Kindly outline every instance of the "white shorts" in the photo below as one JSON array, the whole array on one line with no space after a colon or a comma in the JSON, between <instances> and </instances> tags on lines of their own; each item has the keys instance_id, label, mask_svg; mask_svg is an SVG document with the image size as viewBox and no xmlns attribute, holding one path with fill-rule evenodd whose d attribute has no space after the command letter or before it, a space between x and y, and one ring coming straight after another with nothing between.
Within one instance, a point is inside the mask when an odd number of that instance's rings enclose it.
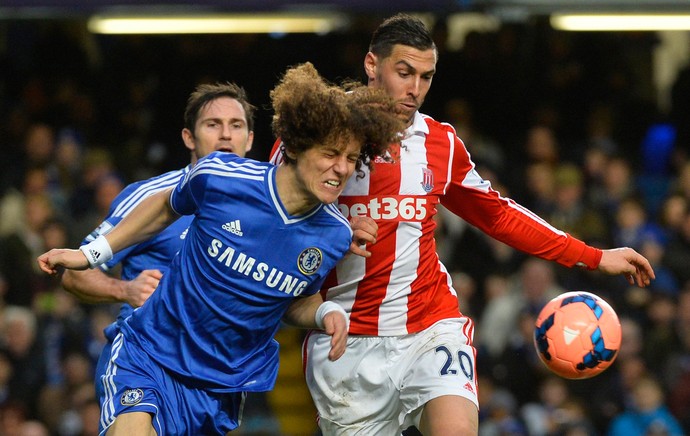
<instances>
[{"instance_id":1,"label":"white shorts","mask_svg":"<svg viewBox=\"0 0 690 436\"><path fill-rule=\"evenodd\" d=\"M476 351L472 344L472 321L465 317L440 321L423 331L403 336L384 337L368 336L349 336L346 353L335 362L329 361L330 336L315 330L305 339L306 365L306 381L319 414L319 426L324 435L399 435L402 430L412 425L418 425L424 405L432 399L446 395L461 396L470 400L478 407L476 373Z\"/></svg>"}]
</instances>

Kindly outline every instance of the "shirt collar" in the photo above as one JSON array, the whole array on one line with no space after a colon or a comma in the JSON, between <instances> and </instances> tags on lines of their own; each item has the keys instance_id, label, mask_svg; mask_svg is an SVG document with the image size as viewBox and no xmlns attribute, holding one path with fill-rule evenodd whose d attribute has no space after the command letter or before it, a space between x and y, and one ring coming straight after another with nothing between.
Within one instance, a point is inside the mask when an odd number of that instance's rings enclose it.
<instances>
[{"instance_id":1,"label":"shirt collar","mask_svg":"<svg viewBox=\"0 0 690 436\"><path fill-rule=\"evenodd\" d=\"M413 121L411 125L405 130L405 136L408 137L418 133L427 134L429 133L429 129L427 124L424 119L424 118L419 111L416 111L414 115Z\"/></svg>"}]
</instances>

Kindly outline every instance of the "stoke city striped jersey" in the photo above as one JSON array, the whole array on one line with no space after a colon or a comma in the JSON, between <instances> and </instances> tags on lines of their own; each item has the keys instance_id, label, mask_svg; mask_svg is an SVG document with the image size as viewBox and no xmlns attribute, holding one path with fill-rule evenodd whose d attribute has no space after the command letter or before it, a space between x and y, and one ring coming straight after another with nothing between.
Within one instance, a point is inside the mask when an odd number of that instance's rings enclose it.
<instances>
[{"instance_id":1,"label":"stoke city striped jersey","mask_svg":"<svg viewBox=\"0 0 690 436\"><path fill-rule=\"evenodd\" d=\"M327 299L339 303L350 313L350 334L389 336L418 332L440 320L462 316L449 274L436 253L434 216L440 203L454 213L491 236L521 251L570 266L578 264L592 268L597 266L601 256L601 251L585 245L582 241L554 228L533 213L494 190L477 172L468 152L452 126L439 122L417 112L401 143L391 146L387 156L376 158L371 170L363 166L364 176L353 175L338 201L339 208L345 217L369 216L378 223L377 242L366 247L373 254L368 258L347 255L325 281L323 292ZM274 162L280 160L278 140L271 155Z\"/></svg>"}]
</instances>

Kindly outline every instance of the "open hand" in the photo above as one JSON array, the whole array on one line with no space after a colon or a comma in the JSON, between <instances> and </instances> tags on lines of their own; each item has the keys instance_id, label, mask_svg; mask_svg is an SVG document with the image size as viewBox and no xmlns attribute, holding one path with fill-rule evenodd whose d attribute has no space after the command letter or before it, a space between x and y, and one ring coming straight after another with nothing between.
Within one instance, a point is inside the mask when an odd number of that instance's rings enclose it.
<instances>
[{"instance_id":1,"label":"open hand","mask_svg":"<svg viewBox=\"0 0 690 436\"><path fill-rule=\"evenodd\" d=\"M346 317L343 313L337 311L333 311L326 314L323 319L324 330L326 334L331 335L331 349L329 353L329 360L334 361L341 357L345 352L347 343L348 331L348 321Z\"/></svg>"},{"instance_id":2,"label":"open hand","mask_svg":"<svg viewBox=\"0 0 690 436\"><path fill-rule=\"evenodd\" d=\"M625 247L615 249L603 250L601 261L597 269L610 275L623 274L631 285L637 284L640 287L648 286L655 277L654 271L651 265L647 259L632 248Z\"/></svg>"}]
</instances>

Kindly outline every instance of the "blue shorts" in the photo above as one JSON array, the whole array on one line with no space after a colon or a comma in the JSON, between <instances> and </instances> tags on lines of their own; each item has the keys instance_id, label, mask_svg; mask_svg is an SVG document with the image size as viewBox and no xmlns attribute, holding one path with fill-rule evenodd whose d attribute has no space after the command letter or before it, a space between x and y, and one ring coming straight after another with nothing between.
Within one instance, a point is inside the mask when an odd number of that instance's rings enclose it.
<instances>
[{"instance_id":1,"label":"blue shorts","mask_svg":"<svg viewBox=\"0 0 690 436\"><path fill-rule=\"evenodd\" d=\"M103 379L103 395L100 399L101 407L100 434L104 434L118 415L133 412L143 412L150 413L155 431L160 435L188 435L192 434L223 435L239 426L245 394L241 392L233 393L216 393L189 387L183 384L166 372L154 362L135 344L129 342L119 333L112 345L111 356Z\"/></svg>"},{"instance_id":2,"label":"blue shorts","mask_svg":"<svg viewBox=\"0 0 690 436\"><path fill-rule=\"evenodd\" d=\"M99 356L95 369L94 379L96 398L101 399L105 394L103 389L102 378L105 374L110 357L113 341L119 332L120 331L119 320L112 323L104 329L104 335L106 339L106 342Z\"/></svg>"}]
</instances>

